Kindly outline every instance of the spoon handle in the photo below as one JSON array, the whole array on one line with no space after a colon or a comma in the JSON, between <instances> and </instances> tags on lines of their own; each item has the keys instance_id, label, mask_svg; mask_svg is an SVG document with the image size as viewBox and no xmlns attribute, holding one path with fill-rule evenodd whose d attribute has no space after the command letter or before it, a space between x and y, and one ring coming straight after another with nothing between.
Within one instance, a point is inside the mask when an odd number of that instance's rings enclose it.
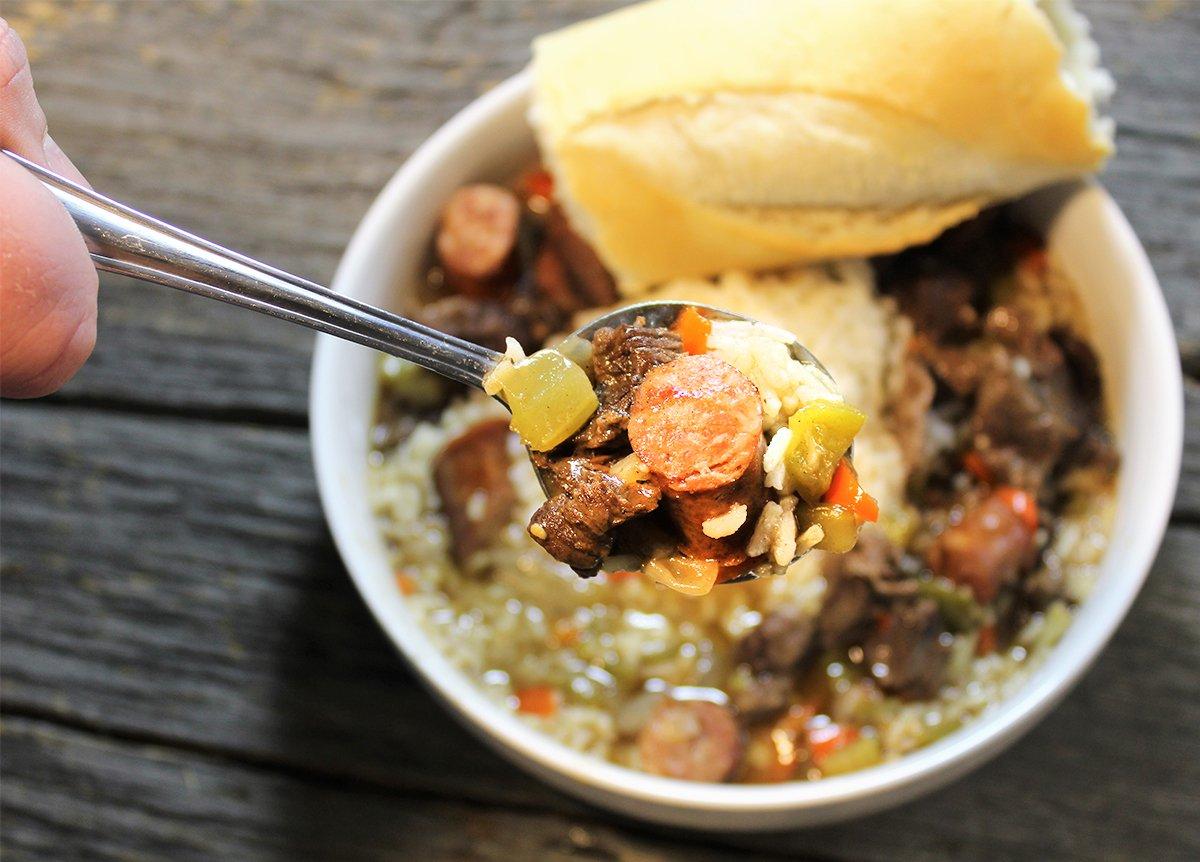
<instances>
[{"instance_id":1,"label":"spoon handle","mask_svg":"<svg viewBox=\"0 0 1200 862\"><path fill-rule=\"evenodd\" d=\"M225 248L97 194L7 150L0 151L33 173L66 209L79 228L97 268L212 298L308 327L394 355L460 383L482 388L482 380L501 357L498 353L348 297Z\"/></svg>"}]
</instances>

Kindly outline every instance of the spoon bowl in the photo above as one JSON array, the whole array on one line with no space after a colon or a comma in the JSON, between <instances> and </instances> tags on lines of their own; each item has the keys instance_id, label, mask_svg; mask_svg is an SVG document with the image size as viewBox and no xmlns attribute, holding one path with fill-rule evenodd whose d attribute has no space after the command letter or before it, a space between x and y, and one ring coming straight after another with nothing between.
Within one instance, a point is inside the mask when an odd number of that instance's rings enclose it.
<instances>
[{"instance_id":1,"label":"spoon bowl","mask_svg":"<svg viewBox=\"0 0 1200 862\"><path fill-rule=\"evenodd\" d=\"M704 317L714 320L738 321L751 323L761 326L769 326L746 316L710 305L677 300L664 300L635 303L612 310L592 320L575 330L568 338L576 337L590 343L599 329L638 324L669 328L685 308L691 307L700 311ZM832 376L816 356L793 336L788 344L790 356L797 361L816 368L832 380ZM530 454L538 480L547 498L557 490L557 484L551 470L538 465L538 460ZM751 571L721 583L726 584L740 583L755 580L758 576ZM807 554L806 550L800 552L792 562ZM847 454L847 459L852 459L852 448Z\"/></svg>"}]
</instances>

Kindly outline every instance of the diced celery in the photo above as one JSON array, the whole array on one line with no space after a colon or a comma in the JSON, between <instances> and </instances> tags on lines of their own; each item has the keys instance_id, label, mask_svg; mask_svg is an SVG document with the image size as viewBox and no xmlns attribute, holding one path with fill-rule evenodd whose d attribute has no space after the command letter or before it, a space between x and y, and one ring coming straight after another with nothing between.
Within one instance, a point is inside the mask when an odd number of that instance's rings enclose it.
<instances>
[{"instance_id":1,"label":"diced celery","mask_svg":"<svg viewBox=\"0 0 1200 862\"><path fill-rule=\"evenodd\" d=\"M966 631L979 625L983 618L983 609L975 600L972 592L968 587L958 586L944 577L918 581L918 591L923 597L931 598L936 602L943 617L954 631Z\"/></svg>"},{"instance_id":2,"label":"diced celery","mask_svg":"<svg viewBox=\"0 0 1200 862\"><path fill-rule=\"evenodd\" d=\"M791 416L788 424L792 435L785 458L786 468L802 497L810 503L816 503L828 489L838 463L848 450L855 436L862 427L866 418L862 412L842 402L826 400L817 400L804 405Z\"/></svg>"},{"instance_id":3,"label":"diced celery","mask_svg":"<svg viewBox=\"0 0 1200 862\"><path fill-rule=\"evenodd\" d=\"M1032 651L1049 649L1059 641L1071 622L1072 614L1065 602L1057 601L1049 605L1041 615L1030 622L1018 637L1018 641Z\"/></svg>"},{"instance_id":4,"label":"diced celery","mask_svg":"<svg viewBox=\"0 0 1200 862\"><path fill-rule=\"evenodd\" d=\"M511 427L532 450L545 451L559 445L584 424L598 407L598 399L586 374L581 367L555 350L541 350L519 362L504 376L502 383L504 399L512 413Z\"/></svg>"},{"instance_id":5,"label":"diced celery","mask_svg":"<svg viewBox=\"0 0 1200 862\"><path fill-rule=\"evenodd\" d=\"M808 508L806 512L808 523L819 525L825 535L815 547L820 550L836 553L845 553L856 545L858 533L858 521L850 510L840 506L823 504Z\"/></svg>"},{"instance_id":6,"label":"diced celery","mask_svg":"<svg viewBox=\"0 0 1200 862\"><path fill-rule=\"evenodd\" d=\"M841 774L858 770L874 765L882 760L882 749L879 739L874 736L862 736L853 742L827 755L821 762L821 771L825 776Z\"/></svg>"},{"instance_id":7,"label":"diced celery","mask_svg":"<svg viewBox=\"0 0 1200 862\"><path fill-rule=\"evenodd\" d=\"M918 745L928 745L949 734L961 726L961 719L943 717L939 713L934 721L922 720L922 729L918 735Z\"/></svg>"}]
</instances>

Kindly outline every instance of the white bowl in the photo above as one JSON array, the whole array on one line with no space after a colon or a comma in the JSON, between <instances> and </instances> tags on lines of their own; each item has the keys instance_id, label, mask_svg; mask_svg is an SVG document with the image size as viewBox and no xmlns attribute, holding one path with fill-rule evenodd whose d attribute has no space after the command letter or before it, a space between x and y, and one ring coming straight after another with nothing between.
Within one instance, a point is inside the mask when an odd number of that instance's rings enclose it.
<instances>
[{"instance_id":1,"label":"white bowl","mask_svg":"<svg viewBox=\"0 0 1200 862\"><path fill-rule=\"evenodd\" d=\"M1099 185L1081 183L1036 194L1021 204L1032 222L1047 231L1050 246L1079 285L1102 366L1115 429L1124 457L1111 545L1095 588L1058 646L1017 694L938 742L891 763L827 780L766 785L730 785L689 783L647 775L589 757L558 744L493 704L444 658L423 633L395 586L388 557L367 501L366 468L377 356L370 350L322 334L314 358L310 409L315 465L325 512L345 564L376 619L436 695L471 729L505 755L562 790L636 818L706 829L743 830L795 827L829 822L875 811L944 785L998 753L1030 728L1065 695L1107 642L1137 594L1158 548L1173 500L1182 448L1182 384L1173 332L1164 301L1143 249L1117 206ZM503 83L451 119L397 172L361 222L341 262L332 286L340 292L374 304L398 308L414 285L442 202L463 182L506 178L535 158L535 145L526 120L531 78L524 72Z\"/></svg>"}]
</instances>

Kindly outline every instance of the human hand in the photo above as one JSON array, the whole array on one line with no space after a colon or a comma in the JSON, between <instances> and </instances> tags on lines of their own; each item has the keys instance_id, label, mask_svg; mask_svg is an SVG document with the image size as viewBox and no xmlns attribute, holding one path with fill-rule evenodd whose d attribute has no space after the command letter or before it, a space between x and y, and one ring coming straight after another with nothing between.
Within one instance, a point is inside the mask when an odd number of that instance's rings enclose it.
<instances>
[{"instance_id":1,"label":"human hand","mask_svg":"<svg viewBox=\"0 0 1200 862\"><path fill-rule=\"evenodd\" d=\"M98 279L81 235L63 207L30 173L10 159L0 156L0 395L8 397L35 397L53 392L69 380L90 355L95 341ZM6 21L0 17L0 145L83 185L84 178L48 135L45 116L37 101L24 45Z\"/></svg>"}]
</instances>

